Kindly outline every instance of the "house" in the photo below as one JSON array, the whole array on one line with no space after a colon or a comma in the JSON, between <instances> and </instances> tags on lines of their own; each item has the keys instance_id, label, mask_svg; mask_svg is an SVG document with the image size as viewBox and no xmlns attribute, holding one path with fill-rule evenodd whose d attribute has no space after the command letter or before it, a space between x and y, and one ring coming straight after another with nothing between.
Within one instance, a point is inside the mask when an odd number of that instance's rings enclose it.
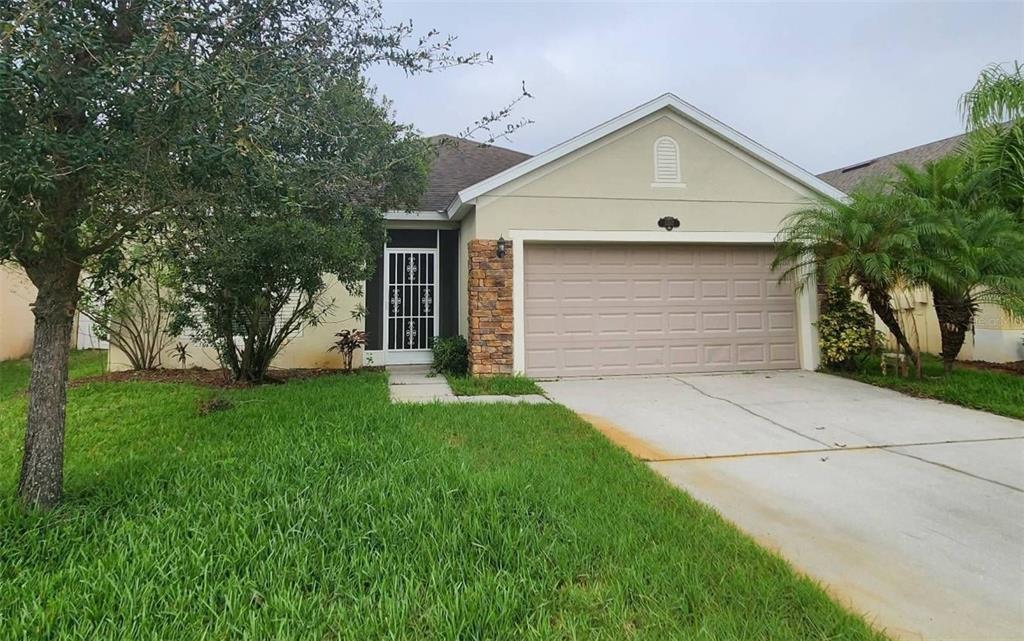
<instances>
[{"instance_id":1,"label":"house","mask_svg":"<svg viewBox=\"0 0 1024 641\"><path fill-rule=\"evenodd\" d=\"M30 307L36 297L36 289L22 269L14 265L4 264L0 266L0 361L25 357L31 353L34 330L34 316Z\"/></svg>"},{"instance_id":2,"label":"house","mask_svg":"<svg viewBox=\"0 0 1024 641\"><path fill-rule=\"evenodd\" d=\"M280 367L333 367L340 357L326 350L339 327L365 327L370 339L362 361L380 365L429 362L432 337L460 334L468 337L473 374L520 372L537 377L805 368L818 366L815 287L798 288L771 271L772 246L785 216L820 195L843 197L841 191L675 96L668 93L586 131L534 157L506 149L454 139L441 148L429 175L429 186L417 211L387 213L388 240L375 274L358 297L333 284L327 296L336 298L336 313L323 326L309 327L293 338L274 364ZM185 364L212 365L212 351L199 349ZM124 368L124 356L111 349L111 369ZM352 320L350 309L365 304L365 319Z\"/></svg>"},{"instance_id":3,"label":"house","mask_svg":"<svg viewBox=\"0 0 1024 641\"><path fill-rule=\"evenodd\" d=\"M1012 362L1024 360L1024 320L1015 320L997 306L985 304L980 307L976 317L974 330L969 333L958 357L962 360L981 360L993 362ZM965 135L961 134L897 152L820 174L818 178L847 193L866 182L895 178L897 165L905 164L920 169L927 162L937 160L956 151L964 143ZM923 351L936 354L941 353L941 336L930 293L925 288L898 293L893 299L901 314L901 321L907 329L911 340Z\"/></svg>"},{"instance_id":4,"label":"house","mask_svg":"<svg viewBox=\"0 0 1024 641\"><path fill-rule=\"evenodd\" d=\"M34 327L35 319L32 308L37 296L37 289L22 269L14 264L2 264L0 268L0 361L25 358L30 355L33 345ZM79 311L76 315L71 338L72 349L106 349L108 343L97 336L91 320Z\"/></svg>"}]
</instances>

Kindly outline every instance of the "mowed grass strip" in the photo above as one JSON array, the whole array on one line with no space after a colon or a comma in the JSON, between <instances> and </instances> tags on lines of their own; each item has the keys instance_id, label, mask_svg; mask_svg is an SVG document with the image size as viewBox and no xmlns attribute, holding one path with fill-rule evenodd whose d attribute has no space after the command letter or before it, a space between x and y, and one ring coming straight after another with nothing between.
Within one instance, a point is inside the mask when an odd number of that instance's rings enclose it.
<instances>
[{"instance_id":1,"label":"mowed grass strip","mask_svg":"<svg viewBox=\"0 0 1024 641\"><path fill-rule=\"evenodd\" d=\"M497 375L484 377L462 376L448 376L447 380L453 392L457 395L463 396L484 395L525 395L542 394L543 392L532 379L524 376L514 375Z\"/></svg>"},{"instance_id":2,"label":"mowed grass strip","mask_svg":"<svg viewBox=\"0 0 1024 641\"><path fill-rule=\"evenodd\" d=\"M0 400L4 399L13 394L27 390L30 372L30 362L26 359L0 361ZM107 356L106 350L77 350L71 352L69 363L69 379L99 375L105 371Z\"/></svg>"},{"instance_id":3,"label":"mowed grass strip","mask_svg":"<svg viewBox=\"0 0 1024 641\"><path fill-rule=\"evenodd\" d=\"M678 639L739 640L880 639L867 626L715 514L676 490L560 406L390 405L383 373L372 373L221 392L174 383L90 383L70 389L65 503L50 515L23 514L14 499L26 397L17 394L0 401L0 615L4 639ZM196 407L219 393L233 406L201 417Z\"/></svg>"},{"instance_id":4,"label":"mowed grass strip","mask_svg":"<svg viewBox=\"0 0 1024 641\"><path fill-rule=\"evenodd\" d=\"M922 379L917 379L912 375L902 378L896 375L894 366L890 363L887 374L883 375L877 359L868 359L862 372L843 375L862 382L888 388L918 397L929 398L1024 420L1024 376L1010 372L980 369L957 363L949 375L944 374L941 360L925 353L922 357Z\"/></svg>"}]
</instances>

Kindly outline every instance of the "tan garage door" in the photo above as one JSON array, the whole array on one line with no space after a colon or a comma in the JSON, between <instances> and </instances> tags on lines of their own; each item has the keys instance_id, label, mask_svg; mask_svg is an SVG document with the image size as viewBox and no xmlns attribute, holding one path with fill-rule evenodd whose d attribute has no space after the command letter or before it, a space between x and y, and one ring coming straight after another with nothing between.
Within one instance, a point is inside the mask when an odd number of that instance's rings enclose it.
<instances>
[{"instance_id":1,"label":"tan garage door","mask_svg":"<svg viewBox=\"0 0 1024 641\"><path fill-rule=\"evenodd\" d=\"M798 360L795 300L791 283L779 284L770 269L772 249L758 246L526 244L525 251L525 371L535 377L726 371L797 368Z\"/></svg>"}]
</instances>

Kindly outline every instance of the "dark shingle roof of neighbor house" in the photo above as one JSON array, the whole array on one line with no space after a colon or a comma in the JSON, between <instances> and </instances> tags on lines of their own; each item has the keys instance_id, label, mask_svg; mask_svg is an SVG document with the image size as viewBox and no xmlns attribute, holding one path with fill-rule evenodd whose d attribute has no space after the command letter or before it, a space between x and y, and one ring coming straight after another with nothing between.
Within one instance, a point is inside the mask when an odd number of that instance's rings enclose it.
<instances>
[{"instance_id":1,"label":"dark shingle roof of neighbor house","mask_svg":"<svg viewBox=\"0 0 1024 641\"><path fill-rule=\"evenodd\" d=\"M868 179L877 178L882 179L892 177L896 172L896 164L907 164L919 169L928 161L934 161L955 151L964 139L964 133L929 143L819 174L818 177L838 189L847 193Z\"/></svg>"},{"instance_id":2,"label":"dark shingle roof of neighbor house","mask_svg":"<svg viewBox=\"0 0 1024 641\"><path fill-rule=\"evenodd\" d=\"M455 197L458 192L467 187L501 172L531 157L527 154L498 146L488 145L454 136L445 134L430 137L431 141L439 144L428 175L428 185L418 208L421 211L438 211L445 210Z\"/></svg>"}]
</instances>

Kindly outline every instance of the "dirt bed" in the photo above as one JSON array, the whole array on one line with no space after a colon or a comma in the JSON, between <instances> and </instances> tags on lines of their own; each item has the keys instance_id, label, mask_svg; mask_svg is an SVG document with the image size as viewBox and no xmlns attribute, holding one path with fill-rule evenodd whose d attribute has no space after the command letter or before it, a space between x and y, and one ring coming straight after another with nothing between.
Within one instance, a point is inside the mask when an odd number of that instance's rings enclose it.
<instances>
[{"instance_id":1,"label":"dirt bed","mask_svg":"<svg viewBox=\"0 0 1024 641\"><path fill-rule=\"evenodd\" d=\"M140 370L113 372L77 379L71 382L72 387L98 382L160 382L187 383L200 386L219 388L238 388L251 387L259 384L232 381L228 371L222 369L212 370L196 369L170 369ZM318 377L344 375L353 373L338 369L311 368L307 369L274 369L269 372L266 379L262 384L280 384L295 380L300 380Z\"/></svg>"}]
</instances>

